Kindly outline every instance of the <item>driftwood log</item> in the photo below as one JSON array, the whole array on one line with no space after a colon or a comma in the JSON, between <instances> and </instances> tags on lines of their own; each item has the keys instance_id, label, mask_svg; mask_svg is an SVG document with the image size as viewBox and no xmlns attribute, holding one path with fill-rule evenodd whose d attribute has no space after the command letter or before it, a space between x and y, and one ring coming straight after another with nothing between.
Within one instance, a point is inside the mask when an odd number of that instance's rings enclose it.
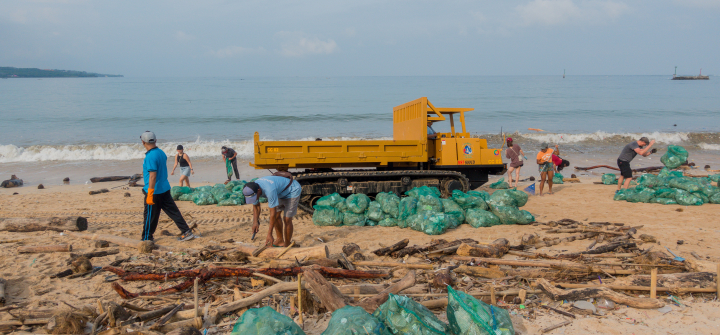
<instances>
[{"instance_id":1,"label":"driftwood log","mask_svg":"<svg viewBox=\"0 0 720 335\"><path fill-rule=\"evenodd\" d=\"M91 252L80 254L71 253L70 258L67 262L68 265L73 261L78 258L83 257L90 259L96 257L101 257L118 254L119 253L119 249L112 249L108 250L105 250L101 251Z\"/></svg>"},{"instance_id":2,"label":"driftwood log","mask_svg":"<svg viewBox=\"0 0 720 335\"><path fill-rule=\"evenodd\" d=\"M297 258L298 260L307 259L311 259L328 258L329 254L329 251L326 245L312 247L294 248L289 249L286 253L282 255L279 259L295 260ZM244 243L238 245L235 249L246 253L251 254L255 257L270 258L275 258L283 252L283 248L268 248L256 255L252 253L258 249L259 248L253 245Z\"/></svg>"},{"instance_id":3,"label":"driftwood log","mask_svg":"<svg viewBox=\"0 0 720 335\"><path fill-rule=\"evenodd\" d=\"M658 288L666 287L671 289L686 288L713 288L716 286L717 276L714 272L689 272L687 273L663 274L657 275L657 284ZM642 286L651 286L651 275L631 275L633 276L622 277L615 280L611 285Z\"/></svg>"},{"instance_id":4,"label":"driftwood log","mask_svg":"<svg viewBox=\"0 0 720 335\"><path fill-rule=\"evenodd\" d=\"M430 243L426 245L422 246L418 246L406 247L403 249L394 252L390 254L392 257L401 258L405 257L407 255L412 255L417 253L430 252L438 250L442 250L458 246L463 243L473 243L477 244L478 241L471 239L462 239L449 242L440 238L439 240L434 240Z\"/></svg>"},{"instance_id":5,"label":"driftwood log","mask_svg":"<svg viewBox=\"0 0 720 335\"><path fill-rule=\"evenodd\" d=\"M597 166L585 167L575 167L576 170L588 171L589 170L600 168L605 168L617 171L621 171L620 170L619 168L606 165L595 165ZM633 172L643 172L656 170L660 170L665 167L663 166L656 166L652 167L648 167L642 168L632 169Z\"/></svg>"},{"instance_id":6,"label":"driftwood log","mask_svg":"<svg viewBox=\"0 0 720 335\"><path fill-rule=\"evenodd\" d=\"M107 193L110 191L107 189L101 189L99 190L93 191L89 191L89 195L93 195L98 194Z\"/></svg>"},{"instance_id":7,"label":"driftwood log","mask_svg":"<svg viewBox=\"0 0 720 335\"><path fill-rule=\"evenodd\" d=\"M124 180L132 179L131 178L131 176L110 176L106 177L96 177L90 178L91 183L106 182Z\"/></svg>"},{"instance_id":8,"label":"driftwood log","mask_svg":"<svg viewBox=\"0 0 720 335\"><path fill-rule=\"evenodd\" d=\"M87 230L88 224L86 218L78 216L72 216L68 217L58 217L36 218L0 218L0 231L17 232L52 231L82 231Z\"/></svg>"},{"instance_id":9,"label":"driftwood log","mask_svg":"<svg viewBox=\"0 0 720 335\"><path fill-rule=\"evenodd\" d=\"M102 240L114 243L123 246L138 249L143 242L143 241L128 238L105 234L87 234L68 231L63 232L68 236L82 238L90 240ZM176 250L175 248L162 246L155 244L155 247L160 250Z\"/></svg>"},{"instance_id":10,"label":"driftwood log","mask_svg":"<svg viewBox=\"0 0 720 335\"><path fill-rule=\"evenodd\" d=\"M373 253L378 256L385 256L393 252L397 251L406 247L409 243L409 239L405 239L403 240L392 245L393 246L378 249L372 252Z\"/></svg>"},{"instance_id":11,"label":"driftwood log","mask_svg":"<svg viewBox=\"0 0 720 335\"><path fill-rule=\"evenodd\" d=\"M55 245L33 246L22 246L17 249L18 253L42 253L65 252L72 252L72 245L64 244L58 244L60 245Z\"/></svg>"},{"instance_id":12,"label":"driftwood log","mask_svg":"<svg viewBox=\"0 0 720 335\"><path fill-rule=\"evenodd\" d=\"M0 307L4 307L4 306L6 302L6 292L7 280L0 278Z\"/></svg>"},{"instance_id":13,"label":"driftwood log","mask_svg":"<svg viewBox=\"0 0 720 335\"><path fill-rule=\"evenodd\" d=\"M645 309L653 309L663 307L664 303L656 299L642 298L637 298L625 295L614 291L606 287L584 288L578 289L564 290L556 287L546 280L541 278L536 281L538 286L554 300L567 300L571 301L580 300L585 300L591 298L604 298L620 304L626 305L630 307Z\"/></svg>"},{"instance_id":14,"label":"driftwood log","mask_svg":"<svg viewBox=\"0 0 720 335\"><path fill-rule=\"evenodd\" d=\"M488 245L484 245L470 244L464 243L459 246L457 250L457 254L461 256L489 257L500 258L509 251L509 240L501 238L494 241Z\"/></svg>"},{"instance_id":15,"label":"driftwood log","mask_svg":"<svg viewBox=\"0 0 720 335\"><path fill-rule=\"evenodd\" d=\"M485 268L476 266L468 266L463 265L452 270L457 273L471 275L471 276L489 278L501 278L506 276L506 272L498 269Z\"/></svg>"}]
</instances>

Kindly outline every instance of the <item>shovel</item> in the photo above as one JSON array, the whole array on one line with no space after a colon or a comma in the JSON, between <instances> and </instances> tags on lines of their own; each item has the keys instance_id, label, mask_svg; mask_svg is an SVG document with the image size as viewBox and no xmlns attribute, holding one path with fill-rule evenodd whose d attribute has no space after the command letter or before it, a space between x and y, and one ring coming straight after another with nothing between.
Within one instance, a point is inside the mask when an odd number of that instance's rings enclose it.
<instances>
[{"instance_id":1,"label":"shovel","mask_svg":"<svg viewBox=\"0 0 720 335\"><path fill-rule=\"evenodd\" d=\"M676 261L683 262L686 260L683 258L678 256L672 252L669 248L665 247L675 258L673 259Z\"/></svg>"}]
</instances>

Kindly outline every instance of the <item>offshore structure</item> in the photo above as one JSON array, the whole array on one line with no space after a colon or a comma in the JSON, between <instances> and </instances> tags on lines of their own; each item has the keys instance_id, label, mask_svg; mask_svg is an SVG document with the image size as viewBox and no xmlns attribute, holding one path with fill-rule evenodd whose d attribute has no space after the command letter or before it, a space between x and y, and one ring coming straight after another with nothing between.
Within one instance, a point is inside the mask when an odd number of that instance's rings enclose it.
<instances>
[{"instance_id":1,"label":"offshore structure","mask_svg":"<svg viewBox=\"0 0 720 335\"><path fill-rule=\"evenodd\" d=\"M675 66L675 72L672 78L672 80L709 80L709 76L703 76L701 72L702 72L702 69L700 69L700 74L697 76L677 76L677 66Z\"/></svg>"}]
</instances>

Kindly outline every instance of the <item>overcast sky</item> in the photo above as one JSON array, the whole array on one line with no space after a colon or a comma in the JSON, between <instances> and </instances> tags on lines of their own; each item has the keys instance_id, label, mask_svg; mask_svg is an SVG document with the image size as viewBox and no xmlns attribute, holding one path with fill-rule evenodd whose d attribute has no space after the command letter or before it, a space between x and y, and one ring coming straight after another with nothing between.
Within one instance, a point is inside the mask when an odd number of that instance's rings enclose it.
<instances>
[{"instance_id":1,"label":"overcast sky","mask_svg":"<svg viewBox=\"0 0 720 335\"><path fill-rule=\"evenodd\" d=\"M568 74L617 75L672 74L675 65L684 74L720 74L720 0L510 0L442 1L402 0L230 1L208 0L199 1L169 0L164 1L0 0L0 66L30 67L81 70L137 77L182 76L299 76L536 75L557 75L566 69Z\"/></svg>"}]
</instances>

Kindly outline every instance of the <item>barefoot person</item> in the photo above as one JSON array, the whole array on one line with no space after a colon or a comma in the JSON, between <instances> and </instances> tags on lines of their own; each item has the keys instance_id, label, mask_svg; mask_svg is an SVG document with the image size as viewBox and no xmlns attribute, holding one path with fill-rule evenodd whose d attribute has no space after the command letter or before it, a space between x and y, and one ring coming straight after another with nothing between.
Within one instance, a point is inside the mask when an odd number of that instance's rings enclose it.
<instances>
[{"instance_id":1,"label":"barefoot person","mask_svg":"<svg viewBox=\"0 0 720 335\"><path fill-rule=\"evenodd\" d=\"M175 159L175 163L172 170L171 175L174 175L175 170L179 163L180 167L181 174L179 182L181 187L183 186L183 183L186 183L187 187L191 187L189 180L191 173L194 174L194 171L188 155L184 153L184 149L182 145L177 145L177 153Z\"/></svg>"},{"instance_id":2,"label":"barefoot person","mask_svg":"<svg viewBox=\"0 0 720 335\"><path fill-rule=\"evenodd\" d=\"M517 184L519 180L519 176L521 167L523 166L523 162L525 154L524 153L519 145L513 143L513 138L507 138L506 140L508 148L506 151L506 158L511 160L508 170L508 184L512 187L517 188ZM512 175L515 171L515 184L513 187L513 179Z\"/></svg>"},{"instance_id":3,"label":"barefoot person","mask_svg":"<svg viewBox=\"0 0 720 335\"><path fill-rule=\"evenodd\" d=\"M621 172L621 176L618 181L618 191L622 188L628 188L631 180L632 180L632 170L629 163L634 159L637 154L639 154L644 157L648 156L652 153L651 149L655 142L654 140L650 141L647 137L641 137L641 138L626 145L622 150L617 162Z\"/></svg>"},{"instance_id":4,"label":"barefoot person","mask_svg":"<svg viewBox=\"0 0 720 335\"><path fill-rule=\"evenodd\" d=\"M237 180L240 180L237 164L237 153L234 149L224 146L222 146L221 150L224 161L227 165L228 160L230 162L234 171ZM228 171L228 180L224 183L226 184L231 181L232 173Z\"/></svg>"},{"instance_id":5,"label":"barefoot person","mask_svg":"<svg viewBox=\"0 0 720 335\"><path fill-rule=\"evenodd\" d=\"M156 147L156 137L153 132L147 131L140 136L143 146L147 149L143 163L143 173L144 183L143 192L146 196L144 200L144 215L142 235L142 240L154 240L153 235L156 230L161 210L165 212L168 217L173 220L180 231L182 235L177 240L184 241L190 240L197 237L191 231L170 194L170 185L167 178L167 157L163 151Z\"/></svg>"},{"instance_id":6,"label":"barefoot person","mask_svg":"<svg viewBox=\"0 0 720 335\"><path fill-rule=\"evenodd\" d=\"M541 143L541 149L537 156L537 161L541 178L539 191L539 195L542 196L544 185L547 181L548 186L549 186L547 194L553 194L552 191L553 182L552 181L554 174L554 165L552 159L553 149L549 149L549 145L546 143Z\"/></svg>"},{"instance_id":7,"label":"barefoot person","mask_svg":"<svg viewBox=\"0 0 720 335\"><path fill-rule=\"evenodd\" d=\"M293 217L297 214L297 210L301 193L301 187L298 182L288 178L279 176L269 176L258 179L254 182L247 183L243 189L243 193L247 204L253 204L253 233L257 233L259 229L260 204L258 200L259 196L264 196L268 199L269 215L270 221L266 241L266 245L273 246L288 246L292 240L293 230ZM277 236L277 240L273 240L273 228ZM280 215L281 210L285 215Z\"/></svg>"}]
</instances>

